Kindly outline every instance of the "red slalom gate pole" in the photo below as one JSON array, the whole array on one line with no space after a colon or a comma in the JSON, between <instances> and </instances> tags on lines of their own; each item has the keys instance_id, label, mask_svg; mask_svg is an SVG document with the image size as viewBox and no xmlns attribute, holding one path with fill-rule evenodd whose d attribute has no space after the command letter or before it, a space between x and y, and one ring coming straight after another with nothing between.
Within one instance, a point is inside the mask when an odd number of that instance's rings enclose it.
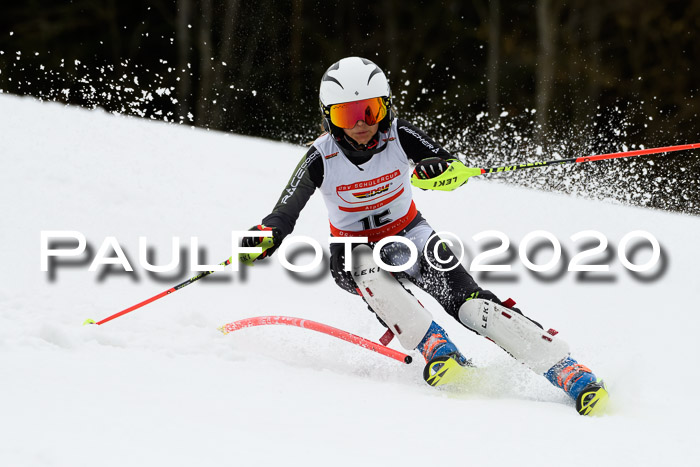
<instances>
[{"instance_id":1,"label":"red slalom gate pole","mask_svg":"<svg viewBox=\"0 0 700 467\"><path fill-rule=\"evenodd\" d=\"M241 320L226 324L218 328L224 335L245 328L264 325L288 325L308 329L329 335L346 341L404 363L409 364L412 360L411 356L350 333L324 324L309 320L299 318L282 316L260 316Z\"/></svg>"},{"instance_id":2,"label":"red slalom gate pole","mask_svg":"<svg viewBox=\"0 0 700 467\"><path fill-rule=\"evenodd\" d=\"M503 166L481 169L481 174L501 172L508 172L521 169L545 167L551 165L558 165L572 163L579 163L590 162L609 159L631 157L636 156L695 149L700 148L700 143L689 144L663 147L622 152L578 157L521 164L509 166Z\"/></svg>"}]
</instances>

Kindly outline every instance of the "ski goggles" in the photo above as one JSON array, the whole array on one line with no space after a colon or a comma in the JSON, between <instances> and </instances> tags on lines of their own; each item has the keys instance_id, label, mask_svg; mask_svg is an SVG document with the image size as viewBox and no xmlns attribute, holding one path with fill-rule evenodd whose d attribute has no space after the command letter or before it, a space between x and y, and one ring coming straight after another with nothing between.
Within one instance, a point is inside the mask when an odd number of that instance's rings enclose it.
<instances>
[{"instance_id":1,"label":"ski goggles","mask_svg":"<svg viewBox=\"0 0 700 467\"><path fill-rule=\"evenodd\" d=\"M350 102L331 105L328 111L329 117L332 124L338 127L346 129L350 129L354 127L358 121L362 120L368 125L375 125L385 117L387 113L387 105L382 97L373 98Z\"/></svg>"}]
</instances>

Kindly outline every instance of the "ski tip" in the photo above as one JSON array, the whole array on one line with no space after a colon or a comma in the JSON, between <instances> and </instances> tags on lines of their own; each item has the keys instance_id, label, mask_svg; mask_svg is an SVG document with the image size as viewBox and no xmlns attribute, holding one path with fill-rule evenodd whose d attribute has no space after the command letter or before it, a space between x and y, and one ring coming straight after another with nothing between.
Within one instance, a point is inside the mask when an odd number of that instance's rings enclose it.
<instances>
[{"instance_id":1,"label":"ski tip","mask_svg":"<svg viewBox=\"0 0 700 467\"><path fill-rule=\"evenodd\" d=\"M96 324L94 320L90 319L86 319L83 323L83 325L94 324Z\"/></svg>"},{"instance_id":2,"label":"ski tip","mask_svg":"<svg viewBox=\"0 0 700 467\"><path fill-rule=\"evenodd\" d=\"M424 367L423 376L424 380L431 386L439 386L447 384L457 383L464 380L469 374L469 369L473 367L467 362L466 366L462 366L455 359L448 355L432 358Z\"/></svg>"},{"instance_id":3,"label":"ski tip","mask_svg":"<svg viewBox=\"0 0 700 467\"><path fill-rule=\"evenodd\" d=\"M576 403L576 407L579 414L586 416L600 416L605 415L609 399L609 394L602 379L588 385L577 398Z\"/></svg>"},{"instance_id":4,"label":"ski tip","mask_svg":"<svg viewBox=\"0 0 700 467\"><path fill-rule=\"evenodd\" d=\"M226 329L226 327L225 325L217 328L221 333L225 335L229 333Z\"/></svg>"}]
</instances>

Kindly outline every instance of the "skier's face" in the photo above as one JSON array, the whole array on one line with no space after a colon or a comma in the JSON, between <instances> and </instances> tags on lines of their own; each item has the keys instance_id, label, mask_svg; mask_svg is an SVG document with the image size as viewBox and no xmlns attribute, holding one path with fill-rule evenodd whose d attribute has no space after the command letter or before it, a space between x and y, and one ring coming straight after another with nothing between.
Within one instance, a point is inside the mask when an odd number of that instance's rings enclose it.
<instances>
[{"instance_id":1,"label":"skier's face","mask_svg":"<svg viewBox=\"0 0 700 467\"><path fill-rule=\"evenodd\" d=\"M368 125L362 120L358 120L356 124L353 128L349 129L343 129L346 135L353 139L356 142L363 145L368 143L376 133L378 130L378 123L374 125Z\"/></svg>"}]
</instances>

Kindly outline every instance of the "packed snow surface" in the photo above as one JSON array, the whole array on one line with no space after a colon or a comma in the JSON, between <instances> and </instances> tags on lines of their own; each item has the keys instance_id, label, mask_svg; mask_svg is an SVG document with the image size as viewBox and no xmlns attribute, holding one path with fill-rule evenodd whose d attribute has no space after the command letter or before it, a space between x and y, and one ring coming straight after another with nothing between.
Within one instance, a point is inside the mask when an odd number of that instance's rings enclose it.
<instances>
[{"instance_id":1,"label":"packed snow surface","mask_svg":"<svg viewBox=\"0 0 700 467\"><path fill-rule=\"evenodd\" d=\"M249 465L568 465L698 465L697 392L700 376L696 368L700 319L697 308L700 218L602 203L473 180L456 192L414 192L418 207L436 230L453 232L466 243L465 266L489 241L471 239L484 230L502 231L511 241L511 254L500 254L492 261L513 265L510 272L474 274L479 283L504 299L512 296L527 315L559 332L571 345L572 355L606 380L612 396L608 415L598 418L578 417L569 398L487 341L463 328L424 293L416 293L467 356L480 367L474 380L455 390L435 390L422 381L421 355L410 351L415 363L406 365L345 342L307 330L283 326L244 329L224 336L216 328L228 322L260 315L285 315L315 320L377 341L384 329L359 299L337 288L327 272L327 255L317 270L301 275L286 272L275 257L242 273L220 272L101 326L81 326L85 318L99 320L161 292L191 276L188 265L191 237L198 237L201 263L216 264L231 256L231 230L247 230L269 212L305 149L298 146L106 114L4 95L0 97L0 201L2 208L0 306L0 466ZM526 269L518 255L520 240L536 229L550 232L562 243L561 269L538 274ZM660 242L661 262L647 273L633 274L622 265L616 250L625 233L646 230ZM52 272L41 272L40 249L41 231L80 231L87 239L89 255L63 259ZM585 242L569 238L584 230L598 230L610 240L606 252L590 258L590 262L610 265L610 272L581 274L564 270ZM323 202L317 193L303 212L294 234L314 237L327 250L328 225ZM185 270L151 275L139 263L139 236L146 236L156 265L170 262L172 237L181 239ZM123 272L120 266L87 270L106 237L115 237L135 271ZM639 265L651 257L651 247L627 248L630 260ZM552 252L532 245L531 260L545 264ZM303 250L294 261L308 263L312 254Z\"/></svg>"}]
</instances>

